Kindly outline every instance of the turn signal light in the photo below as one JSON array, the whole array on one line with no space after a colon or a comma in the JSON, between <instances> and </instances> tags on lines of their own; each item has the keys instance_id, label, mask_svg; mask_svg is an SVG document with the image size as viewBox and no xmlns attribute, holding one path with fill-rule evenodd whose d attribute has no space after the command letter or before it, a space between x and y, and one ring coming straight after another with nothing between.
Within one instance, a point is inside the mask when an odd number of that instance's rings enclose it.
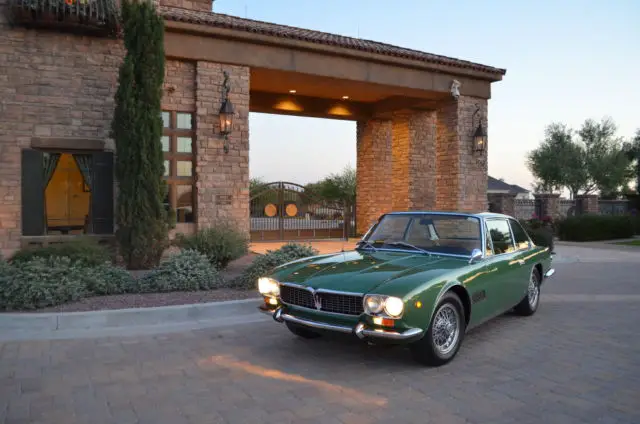
<instances>
[{"instance_id":1,"label":"turn signal light","mask_svg":"<svg viewBox=\"0 0 640 424\"><path fill-rule=\"evenodd\" d=\"M393 327L394 325L394 320L380 317L374 317L372 322L376 325L386 327Z\"/></svg>"}]
</instances>

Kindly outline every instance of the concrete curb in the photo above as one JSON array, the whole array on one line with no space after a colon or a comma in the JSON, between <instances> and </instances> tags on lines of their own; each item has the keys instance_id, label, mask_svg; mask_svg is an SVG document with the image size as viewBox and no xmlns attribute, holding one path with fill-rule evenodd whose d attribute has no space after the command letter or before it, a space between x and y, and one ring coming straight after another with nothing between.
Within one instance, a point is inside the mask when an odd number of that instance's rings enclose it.
<instances>
[{"instance_id":1,"label":"concrete curb","mask_svg":"<svg viewBox=\"0 0 640 424\"><path fill-rule=\"evenodd\" d=\"M176 331L247 322L256 322L268 318L257 309L261 302L260 298L161 307L139 308L83 312L51 313L0 313L0 340L17 340L68 337L72 338L89 336L128 335Z\"/></svg>"}]
</instances>

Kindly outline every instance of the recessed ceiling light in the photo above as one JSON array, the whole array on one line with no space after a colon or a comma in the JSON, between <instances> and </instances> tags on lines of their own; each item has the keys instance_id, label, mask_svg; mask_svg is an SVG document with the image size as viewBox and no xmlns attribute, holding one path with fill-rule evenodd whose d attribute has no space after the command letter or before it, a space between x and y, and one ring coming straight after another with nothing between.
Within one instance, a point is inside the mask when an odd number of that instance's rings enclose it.
<instances>
[{"instance_id":1,"label":"recessed ceiling light","mask_svg":"<svg viewBox=\"0 0 640 424\"><path fill-rule=\"evenodd\" d=\"M349 96L345 96L347 95L343 96L342 95L342 99L346 99L344 100L349 99Z\"/></svg>"},{"instance_id":2,"label":"recessed ceiling light","mask_svg":"<svg viewBox=\"0 0 640 424\"><path fill-rule=\"evenodd\" d=\"M289 93L294 94L296 93L296 90L289 90Z\"/></svg>"}]
</instances>

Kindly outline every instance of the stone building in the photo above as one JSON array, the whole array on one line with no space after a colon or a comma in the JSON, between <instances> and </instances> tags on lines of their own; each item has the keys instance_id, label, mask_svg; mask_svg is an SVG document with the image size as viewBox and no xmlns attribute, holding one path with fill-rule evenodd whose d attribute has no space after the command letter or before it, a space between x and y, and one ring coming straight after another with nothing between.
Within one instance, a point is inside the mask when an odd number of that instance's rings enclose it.
<instances>
[{"instance_id":1,"label":"stone building","mask_svg":"<svg viewBox=\"0 0 640 424\"><path fill-rule=\"evenodd\" d=\"M158 10L165 20L166 73L163 106L165 129L163 140L170 191L166 204L177 212L177 231L189 232L222 219L234 219L242 229L249 231L249 145L248 116L250 111L357 121L357 226L363 230L382 212L401 209L485 210L487 206L487 150L474 147L474 133L480 124L487 129L487 107L491 83L501 80L506 70L390 45L213 13L211 0L159 0ZM5 256L26 244L46 242L85 233L109 236L114 230L113 141L109 137L119 67L125 51L117 34L117 0L0 0L0 249ZM236 108L233 129L226 140L220 133L219 111L223 98L224 70L229 75L230 99Z\"/></svg>"}]
</instances>

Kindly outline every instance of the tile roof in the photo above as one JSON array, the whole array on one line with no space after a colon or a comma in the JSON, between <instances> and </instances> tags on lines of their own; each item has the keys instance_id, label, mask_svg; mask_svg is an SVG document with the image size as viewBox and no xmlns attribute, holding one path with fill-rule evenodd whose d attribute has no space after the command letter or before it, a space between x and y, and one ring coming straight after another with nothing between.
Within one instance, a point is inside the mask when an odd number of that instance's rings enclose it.
<instances>
[{"instance_id":1,"label":"tile roof","mask_svg":"<svg viewBox=\"0 0 640 424\"><path fill-rule=\"evenodd\" d=\"M394 57L422 61L430 63L468 69L501 75L505 74L506 70L462 60L396 46L378 42L317 31L254 20L246 19L228 15L173 7L159 6L157 11L167 20L204 25L284 38L340 47Z\"/></svg>"}]
</instances>

